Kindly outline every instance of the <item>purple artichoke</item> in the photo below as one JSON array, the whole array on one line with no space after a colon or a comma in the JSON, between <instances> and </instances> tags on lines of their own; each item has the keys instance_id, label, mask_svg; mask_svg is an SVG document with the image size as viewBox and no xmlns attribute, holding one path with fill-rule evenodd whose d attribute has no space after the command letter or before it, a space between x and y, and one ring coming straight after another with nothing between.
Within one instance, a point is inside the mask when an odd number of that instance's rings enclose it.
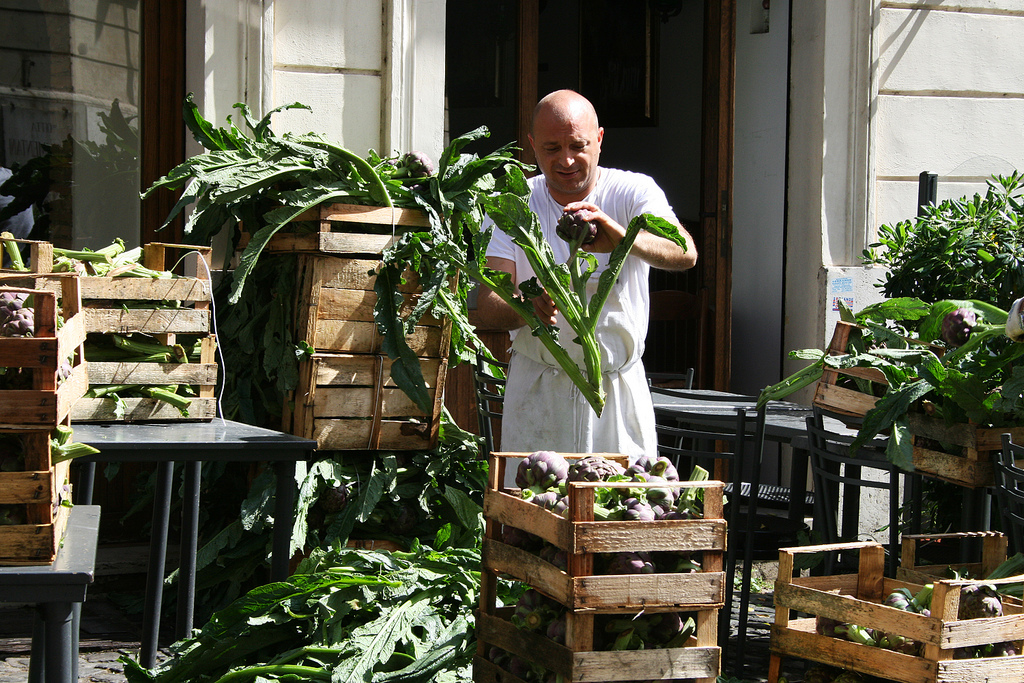
<instances>
[{"instance_id":1,"label":"purple artichoke","mask_svg":"<svg viewBox=\"0 0 1024 683\"><path fill-rule=\"evenodd\" d=\"M400 178L400 177L421 178L427 177L434 174L436 169L431 159L425 153L418 151L414 151L404 154L398 161L393 177Z\"/></svg>"},{"instance_id":2,"label":"purple artichoke","mask_svg":"<svg viewBox=\"0 0 1024 683\"><path fill-rule=\"evenodd\" d=\"M560 494L557 490L549 490L531 496L527 499L531 502L559 514L567 508L567 501L565 496Z\"/></svg>"},{"instance_id":3,"label":"purple artichoke","mask_svg":"<svg viewBox=\"0 0 1024 683\"><path fill-rule=\"evenodd\" d=\"M521 595L514 608L511 618L513 624L518 628L525 630L544 633L547 629L550 622L558 618L563 611L558 603L545 596L535 589L528 589Z\"/></svg>"},{"instance_id":4,"label":"purple artichoke","mask_svg":"<svg viewBox=\"0 0 1024 683\"><path fill-rule=\"evenodd\" d=\"M567 622L564 614L549 623L546 632L548 638L560 644L565 645Z\"/></svg>"},{"instance_id":5,"label":"purple artichoke","mask_svg":"<svg viewBox=\"0 0 1024 683\"><path fill-rule=\"evenodd\" d=\"M319 495L318 502L324 513L329 514L338 512L344 509L347 505L349 493L348 486L343 483L338 485L329 487L323 490Z\"/></svg>"},{"instance_id":6,"label":"purple artichoke","mask_svg":"<svg viewBox=\"0 0 1024 683\"><path fill-rule=\"evenodd\" d=\"M626 521L655 521L656 515L653 509L649 503L643 500L636 498L628 498L623 501L621 510L613 513L613 517Z\"/></svg>"},{"instance_id":7,"label":"purple artichoke","mask_svg":"<svg viewBox=\"0 0 1024 683\"><path fill-rule=\"evenodd\" d=\"M545 490L557 485L565 481L569 468L569 464L564 457L557 453L550 451L536 451L519 462L515 482L521 489L530 488Z\"/></svg>"},{"instance_id":8,"label":"purple artichoke","mask_svg":"<svg viewBox=\"0 0 1024 683\"><path fill-rule=\"evenodd\" d=\"M553 565L557 568L565 571L567 568L568 553L552 544L546 543L540 550L538 554L542 559Z\"/></svg>"},{"instance_id":9,"label":"purple artichoke","mask_svg":"<svg viewBox=\"0 0 1024 683\"><path fill-rule=\"evenodd\" d=\"M562 239L570 244L574 249L583 244L590 244L596 239L598 231L596 223L583 219L581 213L577 211L567 211L562 214L556 225L556 234Z\"/></svg>"},{"instance_id":10,"label":"purple artichoke","mask_svg":"<svg viewBox=\"0 0 1024 683\"><path fill-rule=\"evenodd\" d=\"M613 461L598 455L590 455L579 459L568 466L567 481L587 481L591 482L606 481L611 477L625 474L625 468Z\"/></svg>"},{"instance_id":11,"label":"purple artichoke","mask_svg":"<svg viewBox=\"0 0 1024 683\"><path fill-rule=\"evenodd\" d=\"M945 316L942 323L941 332L941 339L951 346L958 347L966 343L970 336L973 328L977 322L977 317L974 312L963 308L959 308Z\"/></svg>"},{"instance_id":12,"label":"purple artichoke","mask_svg":"<svg viewBox=\"0 0 1024 683\"><path fill-rule=\"evenodd\" d=\"M655 574L655 566L649 553L643 552L622 552L620 553L614 553L609 560L606 567L606 573L616 575Z\"/></svg>"},{"instance_id":13,"label":"purple artichoke","mask_svg":"<svg viewBox=\"0 0 1024 683\"><path fill-rule=\"evenodd\" d=\"M999 617L1003 615L1002 603L994 587L990 584L973 584L961 586L958 619L962 620L967 619Z\"/></svg>"}]
</instances>

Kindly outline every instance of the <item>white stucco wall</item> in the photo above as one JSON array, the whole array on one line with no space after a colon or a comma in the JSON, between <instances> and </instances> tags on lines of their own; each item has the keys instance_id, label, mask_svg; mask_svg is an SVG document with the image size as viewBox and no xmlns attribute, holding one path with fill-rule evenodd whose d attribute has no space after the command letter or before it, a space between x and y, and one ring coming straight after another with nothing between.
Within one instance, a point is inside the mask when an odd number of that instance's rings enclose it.
<instances>
[{"instance_id":1,"label":"white stucco wall","mask_svg":"<svg viewBox=\"0 0 1024 683\"><path fill-rule=\"evenodd\" d=\"M884 273L860 266L860 251L874 240L879 225L915 216L920 172L938 173L938 199L983 193L988 177L1024 168L1024 68L1020 37L1024 36L1024 2L1017 0L891 2L875 0L823 3L812 0L793 0L788 196L785 349L822 346L830 336L836 314L832 305L838 287L857 293L856 309L880 297L873 285ZM786 372L797 370L799 362L789 361Z\"/></svg>"}]
</instances>

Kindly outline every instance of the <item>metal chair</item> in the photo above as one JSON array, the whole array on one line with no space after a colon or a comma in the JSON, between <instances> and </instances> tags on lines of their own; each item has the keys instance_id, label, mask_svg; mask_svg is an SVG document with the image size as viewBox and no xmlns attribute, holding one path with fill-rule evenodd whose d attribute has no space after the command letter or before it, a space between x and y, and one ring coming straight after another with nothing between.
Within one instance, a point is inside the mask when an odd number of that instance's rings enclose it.
<instances>
[{"instance_id":1,"label":"metal chair","mask_svg":"<svg viewBox=\"0 0 1024 683\"><path fill-rule=\"evenodd\" d=\"M875 439L859 449L856 454L851 454L850 448L855 436L837 433L825 427L823 411L815 408L813 415L807 418L808 447L814 490L814 505L815 531L821 532L823 544L858 540L862 488L888 491L888 542L886 546L886 575L894 577L900 553L900 482L903 471L887 459L885 439ZM832 574L837 561L845 565L844 558L829 553L824 558L826 574ZM867 477L867 471L874 471L879 477Z\"/></svg>"},{"instance_id":2,"label":"metal chair","mask_svg":"<svg viewBox=\"0 0 1024 683\"><path fill-rule=\"evenodd\" d=\"M482 456L485 460L495 448L495 436L500 433L500 423L508 363L489 358L478 349L473 374L474 390L477 408L479 432L484 441L484 449Z\"/></svg>"},{"instance_id":3,"label":"metal chair","mask_svg":"<svg viewBox=\"0 0 1024 683\"><path fill-rule=\"evenodd\" d=\"M646 375L649 387L668 388L688 390L693 388L695 369L692 367L681 373L647 372Z\"/></svg>"},{"instance_id":4,"label":"metal chair","mask_svg":"<svg viewBox=\"0 0 1024 683\"><path fill-rule=\"evenodd\" d=\"M1011 435L1004 433L1002 437L1002 447L998 459L994 464L996 488L995 494L1002 521L1003 531L1008 537L1009 543L1008 554L1014 554L1024 551L1024 469L1017 465L1018 461L1024 460L1024 445L1011 442Z\"/></svg>"},{"instance_id":5,"label":"metal chair","mask_svg":"<svg viewBox=\"0 0 1024 683\"><path fill-rule=\"evenodd\" d=\"M759 512L759 498L748 493L760 489L761 457L763 451L765 411L739 407L720 426L706 427L696 426L701 416L695 415L690 422L683 413L678 423L668 423L663 420L657 424L659 455L669 458L674 463L682 478L688 476L694 465L700 465L712 473L712 478L725 480L728 502L726 509L727 531L725 606L719 613L719 646L725 651L729 645L736 563L742 561L736 652L731 658L742 672L748 619L752 568L754 560L770 560L778 558L778 548L798 544L798 530L788 518Z\"/></svg>"}]
</instances>

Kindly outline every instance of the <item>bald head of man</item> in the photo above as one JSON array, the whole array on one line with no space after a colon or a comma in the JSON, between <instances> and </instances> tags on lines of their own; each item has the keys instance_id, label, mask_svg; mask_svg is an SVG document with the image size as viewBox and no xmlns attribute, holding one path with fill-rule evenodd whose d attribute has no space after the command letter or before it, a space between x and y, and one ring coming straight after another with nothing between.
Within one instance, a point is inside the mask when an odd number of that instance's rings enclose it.
<instances>
[{"instance_id":1,"label":"bald head of man","mask_svg":"<svg viewBox=\"0 0 1024 683\"><path fill-rule=\"evenodd\" d=\"M604 130L599 125L597 114L591 102L578 93L570 90L560 90L551 93L540 100L535 108L529 140L536 156L538 166L543 174L552 197L562 205L585 199L594 188L599 176L599 159Z\"/></svg>"}]
</instances>

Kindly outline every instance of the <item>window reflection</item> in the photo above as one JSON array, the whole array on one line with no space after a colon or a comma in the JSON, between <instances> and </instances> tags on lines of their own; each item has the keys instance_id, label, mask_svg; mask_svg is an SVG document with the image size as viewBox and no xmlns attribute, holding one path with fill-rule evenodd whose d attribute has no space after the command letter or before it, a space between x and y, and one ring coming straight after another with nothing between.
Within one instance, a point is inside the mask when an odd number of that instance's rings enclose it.
<instances>
[{"instance_id":1,"label":"window reflection","mask_svg":"<svg viewBox=\"0 0 1024 683\"><path fill-rule=\"evenodd\" d=\"M139 213L140 0L24 0L0 6L0 182L0 229L24 238L52 241L56 246L98 249L121 237L129 248L139 244Z\"/></svg>"}]
</instances>

